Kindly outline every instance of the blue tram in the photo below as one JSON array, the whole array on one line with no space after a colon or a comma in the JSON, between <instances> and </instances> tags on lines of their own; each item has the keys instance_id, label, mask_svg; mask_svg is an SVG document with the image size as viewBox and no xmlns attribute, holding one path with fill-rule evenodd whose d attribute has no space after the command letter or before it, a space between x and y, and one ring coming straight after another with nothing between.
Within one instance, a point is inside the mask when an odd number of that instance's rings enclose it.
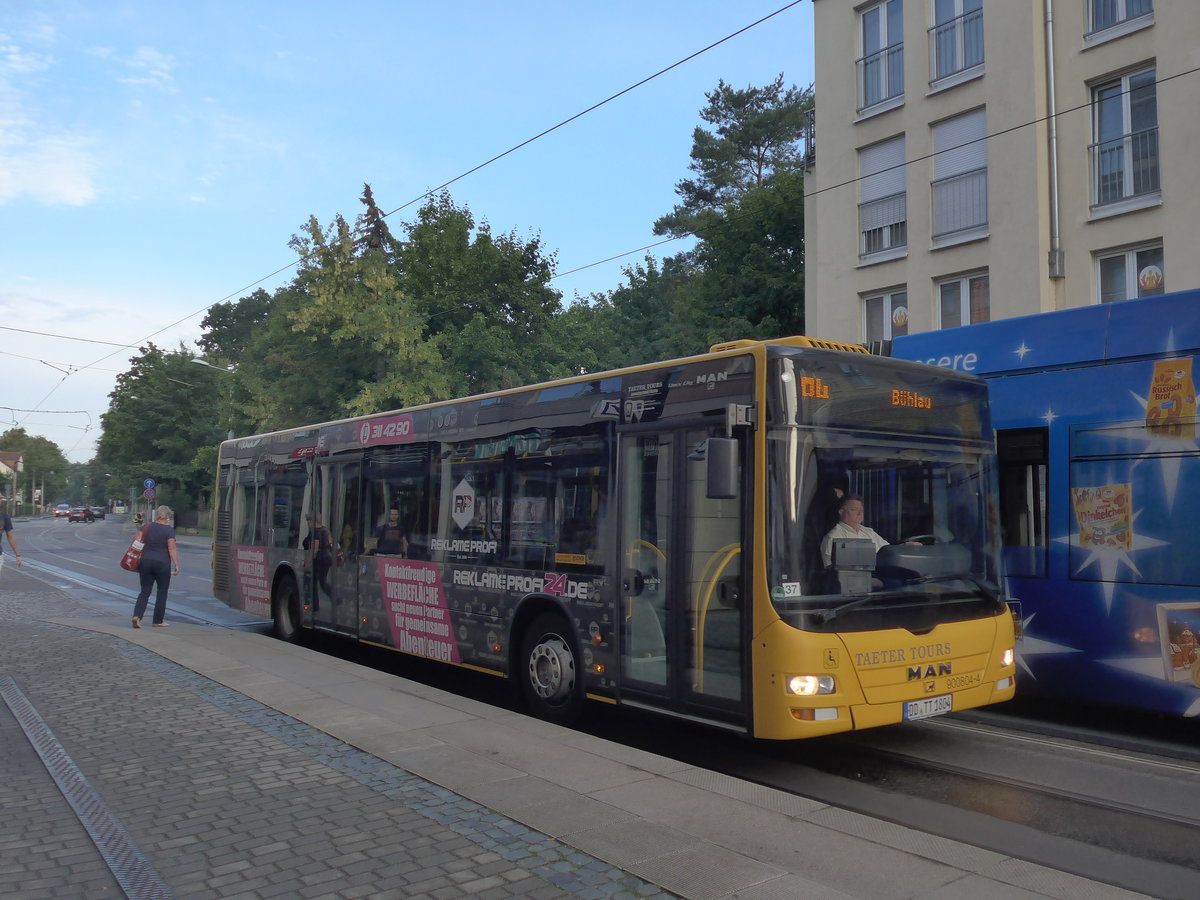
<instances>
[{"instance_id":1,"label":"blue tram","mask_svg":"<svg viewBox=\"0 0 1200 900\"><path fill-rule=\"evenodd\" d=\"M1200 378L1200 291L1186 291L905 336L894 339L891 355L975 374L988 380L999 456L1005 569L1010 600L1016 602L1023 633L1017 643L1022 693L1123 706L1187 717L1200 716L1200 430L1197 423L1196 381Z\"/></svg>"}]
</instances>

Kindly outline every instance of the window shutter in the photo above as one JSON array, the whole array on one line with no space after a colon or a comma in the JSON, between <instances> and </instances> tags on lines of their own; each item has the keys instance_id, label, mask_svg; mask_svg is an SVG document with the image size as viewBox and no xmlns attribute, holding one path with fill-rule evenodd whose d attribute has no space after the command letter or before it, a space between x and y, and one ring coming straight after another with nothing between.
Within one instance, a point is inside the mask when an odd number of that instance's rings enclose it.
<instances>
[{"instance_id":1,"label":"window shutter","mask_svg":"<svg viewBox=\"0 0 1200 900\"><path fill-rule=\"evenodd\" d=\"M935 181L955 175L986 168L987 164L986 141L986 123L985 110L980 109L943 122L933 126L933 147L935 155L933 161L933 177Z\"/></svg>"},{"instance_id":2,"label":"window shutter","mask_svg":"<svg viewBox=\"0 0 1200 900\"><path fill-rule=\"evenodd\" d=\"M865 203L905 192L904 137L902 135L867 148L860 151L860 165L863 178L861 185L861 202Z\"/></svg>"}]
</instances>

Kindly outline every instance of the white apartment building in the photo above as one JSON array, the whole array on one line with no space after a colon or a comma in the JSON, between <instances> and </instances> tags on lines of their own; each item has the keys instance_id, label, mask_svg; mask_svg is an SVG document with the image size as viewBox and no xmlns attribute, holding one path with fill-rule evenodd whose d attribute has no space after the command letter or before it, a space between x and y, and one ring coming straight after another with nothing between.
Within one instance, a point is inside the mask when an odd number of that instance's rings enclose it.
<instances>
[{"instance_id":1,"label":"white apartment building","mask_svg":"<svg viewBox=\"0 0 1200 900\"><path fill-rule=\"evenodd\" d=\"M869 343L907 333L1200 287L1200 0L815 0L815 112L809 146L812 162L806 178L806 331L827 339Z\"/></svg>"}]
</instances>

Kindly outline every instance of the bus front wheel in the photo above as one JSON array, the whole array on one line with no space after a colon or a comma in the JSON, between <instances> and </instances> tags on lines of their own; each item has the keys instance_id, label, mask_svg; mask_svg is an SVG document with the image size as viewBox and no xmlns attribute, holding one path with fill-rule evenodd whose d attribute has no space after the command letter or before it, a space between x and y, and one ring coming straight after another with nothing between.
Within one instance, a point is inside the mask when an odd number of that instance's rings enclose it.
<instances>
[{"instance_id":1,"label":"bus front wheel","mask_svg":"<svg viewBox=\"0 0 1200 900\"><path fill-rule=\"evenodd\" d=\"M583 697L577 652L566 622L561 616L551 613L543 613L537 617L525 634L521 658L522 664L520 675L524 699L530 709L537 717L559 724L568 724L576 719L582 710Z\"/></svg>"},{"instance_id":2,"label":"bus front wheel","mask_svg":"<svg viewBox=\"0 0 1200 900\"><path fill-rule=\"evenodd\" d=\"M272 612L274 624L273 630L276 637L290 643L294 643L299 639L301 618L301 609L299 591L293 578L285 577L280 580L274 592L272 602Z\"/></svg>"}]
</instances>

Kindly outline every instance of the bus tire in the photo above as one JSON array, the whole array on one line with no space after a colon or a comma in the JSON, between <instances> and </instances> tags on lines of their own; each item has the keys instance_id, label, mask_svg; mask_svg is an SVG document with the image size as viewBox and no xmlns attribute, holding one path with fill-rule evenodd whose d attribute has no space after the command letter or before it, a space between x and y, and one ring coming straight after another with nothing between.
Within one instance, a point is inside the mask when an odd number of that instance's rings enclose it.
<instances>
[{"instance_id":1,"label":"bus tire","mask_svg":"<svg viewBox=\"0 0 1200 900\"><path fill-rule=\"evenodd\" d=\"M273 633L279 639L289 643L294 643L298 641L301 629L301 607L299 591L294 578L286 576L279 580L273 593L272 601Z\"/></svg>"},{"instance_id":2,"label":"bus tire","mask_svg":"<svg viewBox=\"0 0 1200 900\"><path fill-rule=\"evenodd\" d=\"M579 655L565 619L559 614L547 612L538 615L524 634L519 673L524 700L533 714L539 718L559 724L569 724L579 717L583 704L582 678L579 663Z\"/></svg>"}]
</instances>

